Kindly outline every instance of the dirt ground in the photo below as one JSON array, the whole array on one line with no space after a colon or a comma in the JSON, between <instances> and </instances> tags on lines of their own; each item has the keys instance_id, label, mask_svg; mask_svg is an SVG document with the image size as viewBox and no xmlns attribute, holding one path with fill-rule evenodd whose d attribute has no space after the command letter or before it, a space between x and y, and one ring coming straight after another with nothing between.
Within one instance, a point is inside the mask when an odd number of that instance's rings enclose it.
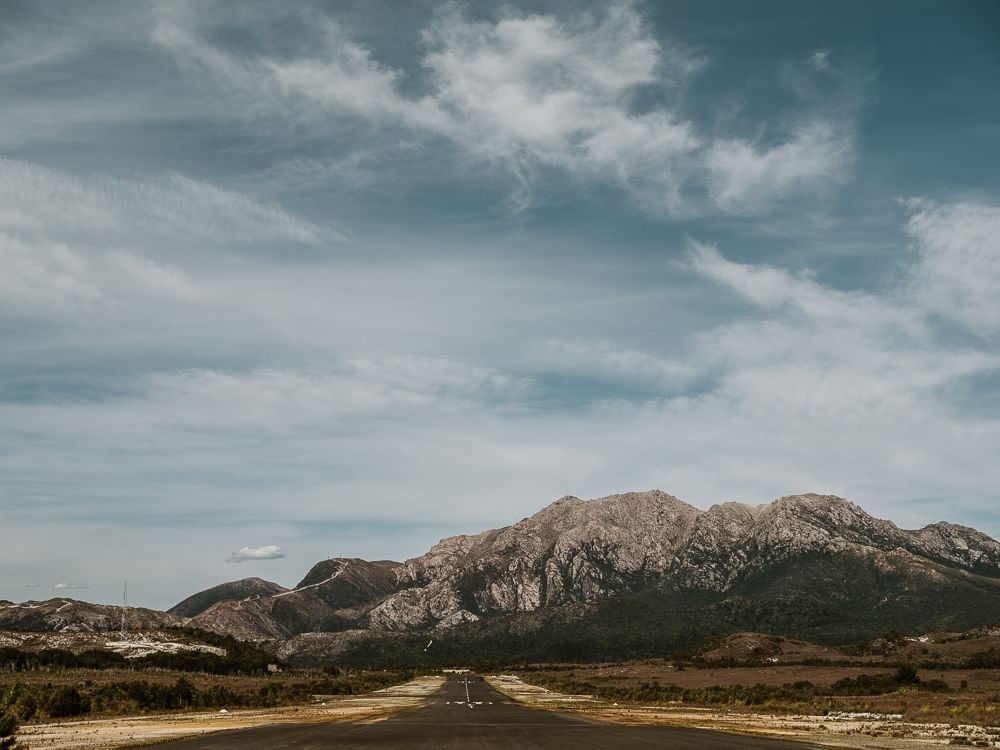
<instances>
[{"instance_id":1,"label":"dirt ground","mask_svg":"<svg viewBox=\"0 0 1000 750\"><path fill-rule=\"evenodd\" d=\"M114 750L148 745L173 739L213 732L279 723L340 722L368 719L379 720L394 712L417 704L443 684L444 677L430 676L361 696L336 696L309 706L160 715L138 717L62 722L24 726L18 734L18 739L25 742L32 750Z\"/></svg>"},{"instance_id":2,"label":"dirt ground","mask_svg":"<svg viewBox=\"0 0 1000 750\"><path fill-rule=\"evenodd\" d=\"M1000 748L1000 726L910 720L901 714L878 710L833 712L826 715L794 714L771 714L722 708L698 708L681 705L654 706L642 705L622 705L600 701L588 696L562 694L525 683L515 675L500 675L487 678L492 686L514 700L539 709L581 712L601 720L633 724L649 724L709 729L728 732L778 736L817 743L833 747L896 750L922 750L950 745L973 745Z\"/></svg>"}]
</instances>

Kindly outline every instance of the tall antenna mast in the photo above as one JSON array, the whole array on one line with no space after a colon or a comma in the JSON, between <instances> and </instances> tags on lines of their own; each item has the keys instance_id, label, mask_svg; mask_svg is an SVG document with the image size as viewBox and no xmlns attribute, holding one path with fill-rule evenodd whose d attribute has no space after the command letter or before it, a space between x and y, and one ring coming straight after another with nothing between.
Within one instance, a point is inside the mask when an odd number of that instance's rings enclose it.
<instances>
[{"instance_id":1,"label":"tall antenna mast","mask_svg":"<svg viewBox=\"0 0 1000 750\"><path fill-rule=\"evenodd\" d=\"M123 603L120 629L121 635L124 639L127 633L127 578L124 583L123 596Z\"/></svg>"}]
</instances>

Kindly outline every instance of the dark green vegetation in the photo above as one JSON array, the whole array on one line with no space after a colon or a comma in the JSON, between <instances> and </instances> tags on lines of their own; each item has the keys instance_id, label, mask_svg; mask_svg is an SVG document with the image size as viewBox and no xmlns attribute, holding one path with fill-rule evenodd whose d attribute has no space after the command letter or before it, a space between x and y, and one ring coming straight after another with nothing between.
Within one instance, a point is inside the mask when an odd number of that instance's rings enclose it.
<instances>
[{"instance_id":1,"label":"dark green vegetation","mask_svg":"<svg viewBox=\"0 0 1000 750\"><path fill-rule=\"evenodd\" d=\"M348 695L365 693L412 679L411 671L348 671L332 670L328 673L274 676L257 685L244 684L234 678L217 678L201 686L188 676L179 676L168 682L143 679L121 679L88 677L63 684L16 679L0 693L0 710L21 721L60 719L85 715L119 715L192 709L251 707L272 707L309 702L316 695ZM56 673L52 676L73 677L72 673Z\"/></svg>"},{"instance_id":2,"label":"dark green vegetation","mask_svg":"<svg viewBox=\"0 0 1000 750\"><path fill-rule=\"evenodd\" d=\"M56 649L28 651L11 648L0 648L0 716L5 712L18 721L40 721L88 715L117 715L161 711L231 707L270 707L308 702L313 695L361 694L412 679L412 670L374 671L330 667L324 670L286 671L274 656L258 646L214 633L187 630L176 632L179 638L195 639L226 650L225 655L198 652L160 653L130 660L111 651L95 650L78 653Z\"/></svg>"},{"instance_id":3,"label":"dark green vegetation","mask_svg":"<svg viewBox=\"0 0 1000 750\"><path fill-rule=\"evenodd\" d=\"M882 572L857 555L817 555L799 557L742 579L726 592L676 591L656 586L587 603L545 608L532 612L504 613L479 612L481 619L434 635L434 646L424 653L428 634L398 635L373 632L336 654L336 660L356 664L441 664L478 662L495 663L535 661L597 662L680 656L700 647L707 640L745 631L778 633L823 644L841 644L868 641L892 630L918 634L940 629L957 631L1000 620L1000 580L949 573L936 582L902 567ZM302 664L323 663L322 655L304 653L295 658Z\"/></svg>"},{"instance_id":4,"label":"dark green vegetation","mask_svg":"<svg viewBox=\"0 0 1000 750\"><path fill-rule=\"evenodd\" d=\"M802 557L739 581L727 592L675 591L654 587L585 604L565 605L521 614L484 614L481 620L434 635L434 646L425 653L427 635L395 636L373 633L336 657L353 664L373 664L377 658L390 664L409 663L525 662L532 661L597 662L680 656L700 647L707 640L745 631L777 633L824 644L840 644L870 641L891 630L914 633L942 630L960 631L1000 620L1000 580L951 573L935 582L901 568L886 572L855 555ZM318 657L314 654L301 654L302 664Z\"/></svg>"},{"instance_id":5,"label":"dark green vegetation","mask_svg":"<svg viewBox=\"0 0 1000 750\"><path fill-rule=\"evenodd\" d=\"M949 685L939 680L921 681L913 667L905 666L890 674L862 675L840 679L829 686L822 686L806 681L777 685L758 684L752 685L714 685L697 688L642 682L636 686L604 686L585 681L537 674L525 676L529 682L560 692L575 694L588 694L603 700L617 702L665 703L678 702L696 705L717 705L768 706L809 703L819 698L842 696L879 696L903 691L950 692Z\"/></svg>"},{"instance_id":6,"label":"dark green vegetation","mask_svg":"<svg viewBox=\"0 0 1000 750\"><path fill-rule=\"evenodd\" d=\"M168 610L169 613L181 617L192 617L206 610L218 602L235 599L239 600L256 597L268 597L288 590L278 584L263 580L259 578L248 578L237 581L221 584L210 589L194 594Z\"/></svg>"},{"instance_id":7,"label":"dark green vegetation","mask_svg":"<svg viewBox=\"0 0 1000 750\"><path fill-rule=\"evenodd\" d=\"M9 713L0 713L0 750L16 750L17 747L15 734L17 729L18 723L14 715Z\"/></svg>"}]
</instances>

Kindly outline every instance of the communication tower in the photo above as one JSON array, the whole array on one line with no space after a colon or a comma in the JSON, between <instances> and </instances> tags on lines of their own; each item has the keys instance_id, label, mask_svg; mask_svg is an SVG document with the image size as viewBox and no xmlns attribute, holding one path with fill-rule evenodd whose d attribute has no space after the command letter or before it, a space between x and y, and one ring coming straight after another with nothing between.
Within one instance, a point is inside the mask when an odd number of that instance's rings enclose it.
<instances>
[{"instance_id":1,"label":"communication tower","mask_svg":"<svg viewBox=\"0 0 1000 750\"><path fill-rule=\"evenodd\" d=\"M123 603L121 617L120 633L123 639L127 634L128 627L127 622L127 581L125 579L123 591Z\"/></svg>"}]
</instances>

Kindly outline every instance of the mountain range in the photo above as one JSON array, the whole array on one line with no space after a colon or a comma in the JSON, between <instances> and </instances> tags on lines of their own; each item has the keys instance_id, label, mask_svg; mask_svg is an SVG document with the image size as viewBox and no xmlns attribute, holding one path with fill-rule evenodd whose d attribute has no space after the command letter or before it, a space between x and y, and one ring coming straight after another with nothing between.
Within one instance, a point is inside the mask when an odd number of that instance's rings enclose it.
<instances>
[{"instance_id":1,"label":"mountain range","mask_svg":"<svg viewBox=\"0 0 1000 750\"><path fill-rule=\"evenodd\" d=\"M290 661L460 659L478 655L530 659L602 659L675 654L711 638L749 629L842 644L891 631L959 630L1000 621L1000 543L975 529L942 522L916 530L904 530L839 497L811 494L788 496L764 505L724 503L704 511L656 490L614 495L593 500L565 497L509 527L444 539L421 556L402 562L333 558L319 562L291 589L255 577L231 582L192 595L169 610L155 626L178 624L268 643ZM29 605L0 605L0 628L23 628L27 611L10 609ZM36 617L31 627L70 627L74 624Z\"/></svg>"}]
</instances>

